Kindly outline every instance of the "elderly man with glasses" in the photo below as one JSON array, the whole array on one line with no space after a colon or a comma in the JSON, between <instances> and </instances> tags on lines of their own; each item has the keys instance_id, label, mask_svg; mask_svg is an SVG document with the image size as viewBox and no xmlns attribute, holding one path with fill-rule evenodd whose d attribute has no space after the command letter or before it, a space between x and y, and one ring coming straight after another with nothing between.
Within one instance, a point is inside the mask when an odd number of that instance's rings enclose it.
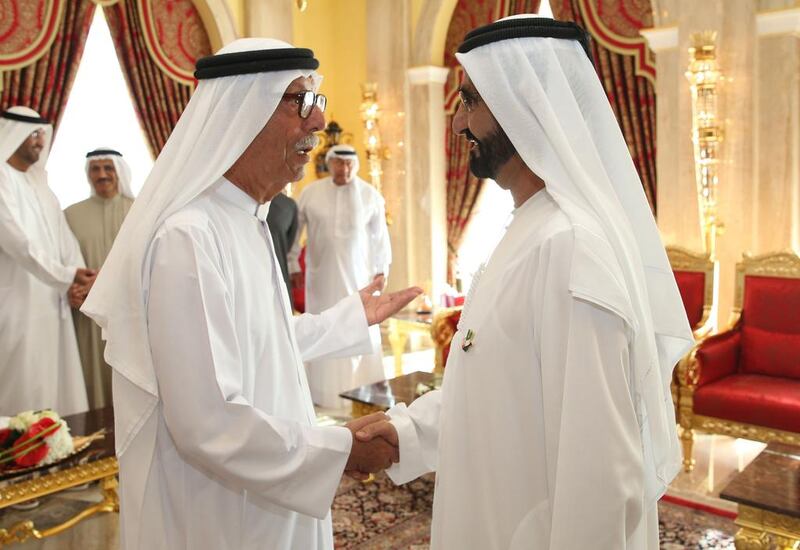
<instances>
[{"instance_id":1,"label":"elderly man with glasses","mask_svg":"<svg viewBox=\"0 0 800 550\"><path fill-rule=\"evenodd\" d=\"M51 408L62 414L83 413L87 408L87 396L67 295L72 284L89 284L96 274L86 269L78 244L66 221L55 196L49 188L45 168L52 136L52 126L35 111L22 106L10 108L0 115L0 188L0 339L0 416L10 416L25 410Z\"/></svg>"},{"instance_id":2,"label":"elderly man with glasses","mask_svg":"<svg viewBox=\"0 0 800 550\"><path fill-rule=\"evenodd\" d=\"M344 426L317 426L302 360L362 353L370 344L368 327L396 312L421 292L418 288L376 296L377 284L354 293L319 315L293 317L266 220L271 200L288 182L300 180L324 122L325 98L315 93L319 82L313 53L274 39L239 39L197 64L197 87L130 212L82 310L101 326L107 339L106 357L113 370L115 437L120 467L121 540L123 549L333 549L330 505L344 471L375 472L398 460L397 449L384 441L354 442L353 432L385 415L373 415Z\"/></svg>"}]
</instances>

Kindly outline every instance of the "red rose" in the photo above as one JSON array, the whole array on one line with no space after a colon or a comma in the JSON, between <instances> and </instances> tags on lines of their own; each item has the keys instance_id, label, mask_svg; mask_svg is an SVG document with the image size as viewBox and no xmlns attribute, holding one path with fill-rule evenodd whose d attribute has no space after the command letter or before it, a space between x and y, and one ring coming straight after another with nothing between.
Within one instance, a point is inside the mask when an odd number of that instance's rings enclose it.
<instances>
[{"instance_id":1,"label":"red rose","mask_svg":"<svg viewBox=\"0 0 800 550\"><path fill-rule=\"evenodd\" d=\"M46 417L31 425L31 429L39 427L39 431L43 431L43 430L52 426L56 423L52 418ZM44 437L49 437L50 434ZM55 433L56 430L51 433Z\"/></svg>"},{"instance_id":2,"label":"red rose","mask_svg":"<svg viewBox=\"0 0 800 550\"><path fill-rule=\"evenodd\" d=\"M15 461L19 466L26 467L37 466L47 455L49 448L42 437L36 441L27 443L40 433L55 423L52 419L46 418L35 423L17 440L12 448L12 453L16 456Z\"/></svg>"},{"instance_id":3,"label":"red rose","mask_svg":"<svg viewBox=\"0 0 800 550\"><path fill-rule=\"evenodd\" d=\"M0 429L0 447L2 447L10 437L12 432L12 430L8 428L2 428L4 429Z\"/></svg>"}]
</instances>

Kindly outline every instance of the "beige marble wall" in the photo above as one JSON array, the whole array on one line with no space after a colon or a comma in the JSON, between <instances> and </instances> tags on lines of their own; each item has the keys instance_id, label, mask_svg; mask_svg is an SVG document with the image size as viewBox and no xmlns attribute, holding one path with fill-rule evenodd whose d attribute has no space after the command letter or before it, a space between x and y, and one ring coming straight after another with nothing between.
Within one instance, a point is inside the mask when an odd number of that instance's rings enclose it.
<instances>
[{"instance_id":1,"label":"beige marble wall","mask_svg":"<svg viewBox=\"0 0 800 550\"><path fill-rule=\"evenodd\" d=\"M294 3L287 0L243 0L243 26L247 37L267 37L276 38L291 43L293 36L293 9Z\"/></svg>"},{"instance_id":2,"label":"beige marble wall","mask_svg":"<svg viewBox=\"0 0 800 550\"><path fill-rule=\"evenodd\" d=\"M389 229L392 244L393 260L388 286L392 290L402 288L412 283L409 272L409 255L415 253L407 238L408 224L408 206L405 195L407 184L406 157L406 68L409 64L410 46L410 26L411 9L410 0L371 0L367 5L367 80L378 83L378 98L381 109L380 129L383 145L389 148L390 158L382 162L382 188L391 222ZM366 162L362 162L362 176L367 177Z\"/></svg>"},{"instance_id":3,"label":"beige marble wall","mask_svg":"<svg viewBox=\"0 0 800 550\"><path fill-rule=\"evenodd\" d=\"M703 0L657 0L655 18L658 28L647 34L657 58L658 158L658 224L665 242L698 250L702 247L691 141L691 96L685 76L691 33L704 30L716 30L720 68L725 78L719 90L719 105L724 134L719 175L719 214L726 228L718 241L717 257L720 264L719 321L724 327L732 307L735 265L744 252L762 253L800 245L800 143L800 44L796 35L800 28L800 17L794 0Z\"/></svg>"},{"instance_id":4,"label":"beige marble wall","mask_svg":"<svg viewBox=\"0 0 800 550\"><path fill-rule=\"evenodd\" d=\"M756 113L757 119L756 150L758 154L758 180L755 236L752 248L753 252L760 253L793 247L800 249L798 236L800 231L800 205L797 198L800 193L800 141L799 136L800 126L800 38L794 35L762 36L758 46L758 76L759 90Z\"/></svg>"}]
</instances>

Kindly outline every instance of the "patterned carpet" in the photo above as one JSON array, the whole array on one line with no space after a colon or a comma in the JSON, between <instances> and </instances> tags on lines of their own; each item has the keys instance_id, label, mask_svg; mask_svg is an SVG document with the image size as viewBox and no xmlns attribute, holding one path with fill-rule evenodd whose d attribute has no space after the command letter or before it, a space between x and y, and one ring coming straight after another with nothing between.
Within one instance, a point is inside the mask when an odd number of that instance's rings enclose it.
<instances>
[{"instance_id":1,"label":"patterned carpet","mask_svg":"<svg viewBox=\"0 0 800 550\"><path fill-rule=\"evenodd\" d=\"M361 550L427 550L429 546L430 517L432 506L433 476L429 475L403 486L395 486L387 477L380 475L373 483L365 484L348 479L342 482L333 505L333 525L336 549ZM662 502L659 507L661 550L701 549L706 550L733 550L733 536L736 530L732 520L689 508Z\"/></svg>"}]
</instances>

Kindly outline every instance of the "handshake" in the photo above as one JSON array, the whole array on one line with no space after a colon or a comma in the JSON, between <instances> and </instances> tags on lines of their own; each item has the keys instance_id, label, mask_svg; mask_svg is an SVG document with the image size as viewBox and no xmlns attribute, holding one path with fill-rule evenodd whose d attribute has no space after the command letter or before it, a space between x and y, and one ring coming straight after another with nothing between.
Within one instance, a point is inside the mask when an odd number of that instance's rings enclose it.
<instances>
[{"instance_id":1,"label":"handshake","mask_svg":"<svg viewBox=\"0 0 800 550\"><path fill-rule=\"evenodd\" d=\"M383 413L375 413L351 421L345 425L352 432L353 442L349 458L345 468L345 474L362 481L368 479L369 475L389 468L394 463L399 462L399 444L398 435L388 416Z\"/></svg>"},{"instance_id":2,"label":"handshake","mask_svg":"<svg viewBox=\"0 0 800 550\"><path fill-rule=\"evenodd\" d=\"M97 275L97 271L83 268L79 268L76 272L73 283L70 287L67 294L70 306L76 309L80 308L93 285Z\"/></svg>"}]
</instances>

